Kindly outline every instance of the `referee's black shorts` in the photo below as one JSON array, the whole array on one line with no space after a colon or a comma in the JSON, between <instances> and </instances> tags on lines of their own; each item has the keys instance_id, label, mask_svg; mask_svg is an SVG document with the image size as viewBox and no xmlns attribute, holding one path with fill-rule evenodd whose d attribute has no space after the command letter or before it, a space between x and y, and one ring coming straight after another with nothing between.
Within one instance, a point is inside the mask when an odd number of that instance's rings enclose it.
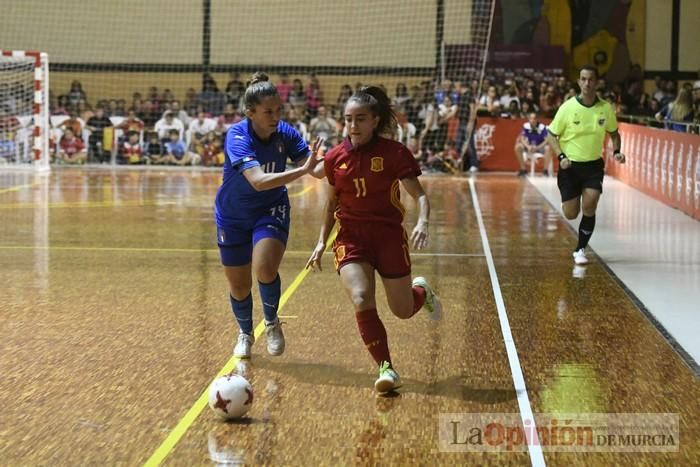
<instances>
[{"instance_id":1,"label":"referee's black shorts","mask_svg":"<svg viewBox=\"0 0 700 467\"><path fill-rule=\"evenodd\" d=\"M585 188L590 188L602 192L602 187L604 175L604 160L601 158L594 161L582 162L571 162L571 166L565 170L559 169L557 177L557 181L561 196L562 202L580 197Z\"/></svg>"}]
</instances>

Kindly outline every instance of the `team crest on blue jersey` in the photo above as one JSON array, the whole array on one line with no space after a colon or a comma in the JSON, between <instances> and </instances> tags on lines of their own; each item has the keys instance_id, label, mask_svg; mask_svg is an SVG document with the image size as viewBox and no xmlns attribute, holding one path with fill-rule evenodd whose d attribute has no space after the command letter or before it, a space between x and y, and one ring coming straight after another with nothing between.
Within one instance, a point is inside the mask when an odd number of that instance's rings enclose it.
<instances>
[{"instance_id":1,"label":"team crest on blue jersey","mask_svg":"<svg viewBox=\"0 0 700 467\"><path fill-rule=\"evenodd\" d=\"M371 163L370 170L374 172L380 172L384 170L383 163L383 157L372 157L371 159Z\"/></svg>"}]
</instances>

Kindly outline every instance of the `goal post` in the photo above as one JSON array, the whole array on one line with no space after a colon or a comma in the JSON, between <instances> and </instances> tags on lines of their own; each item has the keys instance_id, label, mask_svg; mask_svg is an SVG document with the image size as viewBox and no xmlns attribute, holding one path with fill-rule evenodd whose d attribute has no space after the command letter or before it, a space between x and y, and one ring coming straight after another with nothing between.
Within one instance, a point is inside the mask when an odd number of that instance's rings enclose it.
<instances>
[{"instance_id":1,"label":"goal post","mask_svg":"<svg viewBox=\"0 0 700 467\"><path fill-rule=\"evenodd\" d=\"M46 53L31 51L9 51L1 50L0 55L0 171L7 169L20 168L42 171L49 171L49 139L49 90L48 57Z\"/></svg>"}]
</instances>

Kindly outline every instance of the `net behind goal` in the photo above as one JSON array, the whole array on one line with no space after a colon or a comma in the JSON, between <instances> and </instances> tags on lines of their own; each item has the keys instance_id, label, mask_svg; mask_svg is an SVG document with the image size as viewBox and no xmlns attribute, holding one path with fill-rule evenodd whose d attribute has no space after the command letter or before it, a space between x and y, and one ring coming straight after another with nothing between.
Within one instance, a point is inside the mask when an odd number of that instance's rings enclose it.
<instances>
[{"instance_id":1,"label":"net behind goal","mask_svg":"<svg viewBox=\"0 0 700 467\"><path fill-rule=\"evenodd\" d=\"M170 124L164 120L170 110L181 125L175 125L187 151L200 153L199 161L220 164L221 158L211 157L209 145L233 123L245 117L241 99L249 74L263 70L279 88L284 106L283 118L293 123L308 140L320 135L332 144L343 136L342 109L350 94L361 85L383 86L393 102L403 126L397 133L415 153L422 147L441 153L451 144L462 150L469 105L480 96L495 0L358 0L351 2L308 0L297 2L226 0L150 0L146 2L102 2L35 0L19 3L7 12L6 27L0 29L0 42L11 48L45 50L51 55L52 117L53 149L60 164L93 163L143 164L153 160L149 155L158 152L157 142L168 143ZM67 127L81 144L63 148ZM201 111L205 115L201 123L194 123ZM61 157L71 151L82 157ZM14 160L27 156L21 150ZM34 24L30 31L22 25Z\"/></svg>"},{"instance_id":2,"label":"net behind goal","mask_svg":"<svg viewBox=\"0 0 700 467\"><path fill-rule=\"evenodd\" d=\"M48 91L48 57L46 53L17 51L2 51L0 57L0 170L11 168L29 168L37 170L48 170L49 166L48 136L49 120Z\"/></svg>"}]
</instances>

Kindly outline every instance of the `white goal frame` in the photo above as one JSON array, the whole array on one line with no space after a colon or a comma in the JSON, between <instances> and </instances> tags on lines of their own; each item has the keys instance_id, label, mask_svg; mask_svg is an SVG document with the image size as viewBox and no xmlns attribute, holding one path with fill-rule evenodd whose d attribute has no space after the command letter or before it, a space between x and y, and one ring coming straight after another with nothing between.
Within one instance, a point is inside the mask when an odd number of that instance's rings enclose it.
<instances>
[{"instance_id":1,"label":"white goal frame","mask_svg":"<svg viewBox=\"0 0 700 467\"><path fill-rule=\"evenodd\" d=\"M24 57L33 58L35 62L34 73L34 99L32 117L29 122L21 122L24 128L31 132L32 144L29 163L5 164L0 166L0 170L16 168L32 169L38 171L50 171L50 164L49 141L50 137L49 116L49 64L48 53L33 51L11 51L1 50L0 55L7 57Z\"/></svg>"}]
</instances>

